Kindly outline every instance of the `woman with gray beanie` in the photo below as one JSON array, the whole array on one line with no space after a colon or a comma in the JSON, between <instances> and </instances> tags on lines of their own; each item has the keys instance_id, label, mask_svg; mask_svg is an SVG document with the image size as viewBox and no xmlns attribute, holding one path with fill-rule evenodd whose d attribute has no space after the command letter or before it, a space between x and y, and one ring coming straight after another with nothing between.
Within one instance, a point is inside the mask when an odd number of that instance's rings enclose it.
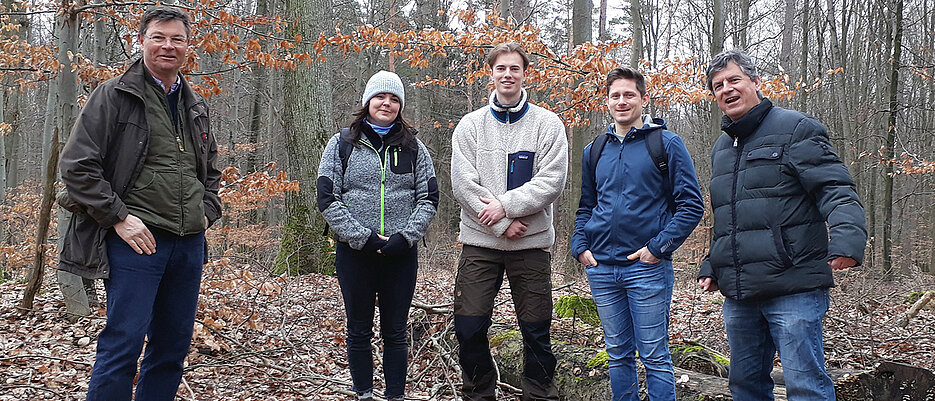
<instances>
[{"instance_id":1,"label":"woman with gray beanie","mask_svg":"<svg viewBox=\"0 0 935 401\"><path fill-rule=\"evenodd\" d=\"M335 266L344 301L347 320L347 356L354 390L359 400L373 400L373 359L371 347L375 306L379 308L380 332L383 342L384 397L388 400L402 400L405 392L408 350L407 339L408 314L415 287L418 263L416 244L424 235L436 211L439 195L432 161L427 149L415 136L416 132L402 117L405 100L404 85L395 73L380 70L369 79L362 98L361 108L354 112L350 126L331 138L324 149L318 171L317 188L317 204L336 239Z\"/></svg>"}]
</instances>

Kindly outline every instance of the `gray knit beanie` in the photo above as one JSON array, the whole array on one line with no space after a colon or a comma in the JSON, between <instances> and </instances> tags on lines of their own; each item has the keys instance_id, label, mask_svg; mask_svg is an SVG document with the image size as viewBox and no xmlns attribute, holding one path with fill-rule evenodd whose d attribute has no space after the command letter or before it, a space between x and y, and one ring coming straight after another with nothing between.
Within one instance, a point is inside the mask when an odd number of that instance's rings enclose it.
<instances>
[{"instance_id":1,"label":"gray knit beanie","mask_svg":"<svg viewBox=\"0 0 935 401\"><path fill-rule=\"evenodd\" d=\"M373 75L367 83L362 99L362 107L367 107L369 101L373 97L380 93L389 93L398 97L400 101L400 110L404 109L405 100L404 87L402 82L398 75L392 72L381 70Z\"/></svg>"}]
</instances>

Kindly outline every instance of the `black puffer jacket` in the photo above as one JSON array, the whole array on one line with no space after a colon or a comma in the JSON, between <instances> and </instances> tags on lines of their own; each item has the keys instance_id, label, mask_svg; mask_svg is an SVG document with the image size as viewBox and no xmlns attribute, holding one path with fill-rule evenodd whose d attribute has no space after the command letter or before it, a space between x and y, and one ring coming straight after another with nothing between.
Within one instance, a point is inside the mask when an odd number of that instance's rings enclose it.
<instances>
[{"instance_id":1,"label":"black puffer jacket","mask_svg":"<svg viewBox=\"0 0 935 401\"><path fill-rule=\"evenodd\" d=\"M830 144L824 127L814 118L799 112L775 107L766 98L736 122L724 117L721 128L726 132L717 141L712 152L711 202L714 213L714 231L708 256L702 264L699 277L714 277L724 296L740 300L760 299L834 286L832 273L827 261L840 256L851 257L861 264L867 236L863 209L848 171Z\"/></svg>"}]
</instances>

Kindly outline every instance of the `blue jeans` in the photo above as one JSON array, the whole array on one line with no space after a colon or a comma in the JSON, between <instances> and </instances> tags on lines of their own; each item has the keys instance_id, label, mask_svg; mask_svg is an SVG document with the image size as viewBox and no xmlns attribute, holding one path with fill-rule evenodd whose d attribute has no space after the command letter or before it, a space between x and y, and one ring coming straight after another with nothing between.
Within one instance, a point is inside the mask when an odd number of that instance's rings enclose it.
<instances>
[{"instance_id":1,"label":"blue jeans","mask_svg":"<svg viewBox=\"0 0 935 401\"><path fill-rule=\"evenodd\" d=\"M734 399L748 401L773 400L773 381L770 376L775 354L778 350L783 369L787 396L790 401L821 400L834 401L835 397L834 384L825 371L823 353L822 320L829 306L829 289L817 289L811 291L775 297L763 300L739 301L727 298L723 305L723 314L730 347L731 361L729 372L729 386Z\"/></svg>"},{"instance_id":2,"label":"blue jeans","mask_svg":"<svg viewBox=\"0 0 935 401\"><path fill-rule=\"evenodd\" d=\"M609 370L614 401L639 401L639 388L637 380L636 357L637 350L646 371L647 388L650 401L675 400L675 379L668 344L668 320L674 280L672 261L663 260L655 264L646 264L639 262L624 266L600 265L585 269L603 327L606 348L609 358Z\"/></svg>"},{"instance_id":3,"label":"blue jeans","mask_svg":"<svg viewBox=\"0 0 935 401\"><path fill-rule=\"evenodd\" d=\"M173 400L182 376L184 359L188 353L192 335L203 266L205 246L204 232L182 237L151 229L158 251L150 255L139 255L114 233L107 235L106 244L111 276L105 281L107 324L98 337L96 360L92 372L87 397L88 401L108 400L130 401L139 356L144 344L144 336L148 338L137 384L135 400Z\"/></svg>"},{"instance_id":4,"label":"blue jeans","mask_svg":"<svg viewBox=\"0 0 935 401\"><path fill-rule=\"evenodd\" d=\"M337 241L335 265L345 307L347 322L347 345L348 363L353 383L352 390L359 393L373 390L373 352L370 341L373 337L374 311L377 306L380 311L380 330L383 341L383 368L386 387L384 393L386 398L404 397L408 358L408 348L407 335L409 311L416 283L418 262L417 249L414 245L406 254L397 256L384 256L375 252L366 252L352 249L345 243Z\"/></svg>"}]
</instances>

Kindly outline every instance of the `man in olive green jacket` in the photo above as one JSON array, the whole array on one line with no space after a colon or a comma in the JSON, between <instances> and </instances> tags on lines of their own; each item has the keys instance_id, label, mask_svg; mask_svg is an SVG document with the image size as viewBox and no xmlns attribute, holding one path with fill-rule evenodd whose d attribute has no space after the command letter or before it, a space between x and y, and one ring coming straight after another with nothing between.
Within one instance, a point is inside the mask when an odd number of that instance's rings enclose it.
<instances>
[{"instance_id":1,"label":"man in olive green jacket","mask_svg":"<svg viewBox=\"0 0 935 401\"><path fill-rule=\"evenodd\" d=\"M186 56L192 27L188 15L176 8L157 6L143 14L138 38L144 55L121 76L107 81L94 90L83 109L61 154L60 169L66 192L59 202L72 212L60 255L60 268L87 278L103 278L107 294L107 325L98 337L97 357L92 373L87 400L130 400L136 368L145 337L149 337L136 388L136 400L173 399L180 381L184 359L190 345L203 265L206 261L205 229L222 214L218 194L220 172L216 169L217 147L209 126L207 105L179 73Z\"/></svg>"}]
</instances>

